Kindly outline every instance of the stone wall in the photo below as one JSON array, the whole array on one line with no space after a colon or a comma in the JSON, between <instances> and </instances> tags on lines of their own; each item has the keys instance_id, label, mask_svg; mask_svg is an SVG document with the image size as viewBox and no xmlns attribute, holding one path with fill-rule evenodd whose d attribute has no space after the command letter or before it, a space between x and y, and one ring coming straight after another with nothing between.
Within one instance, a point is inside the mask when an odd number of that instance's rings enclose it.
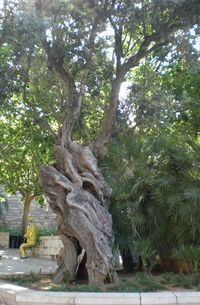
<instances>
[{"instance_id":1,"label":"stone wall","mask_svg":"<svg viewBox=\"0 0 200 305\"><path fill-rule=\"evenodd\" d=\"M2 225L7 226L12 229L16 229L21 228L22 221L23 207L21 198L20 194L12 195L5 194L5 199L6 203L4 203L4 207L1 209L0 222L0 226ZM50 208L51 207L44 206L46 207L40 207L36 202L32 202L30 207L29 216L34 217L34 222L40 227L49 229L50 228L55 225L55 215Z\"/></svg>"}]
</instances>

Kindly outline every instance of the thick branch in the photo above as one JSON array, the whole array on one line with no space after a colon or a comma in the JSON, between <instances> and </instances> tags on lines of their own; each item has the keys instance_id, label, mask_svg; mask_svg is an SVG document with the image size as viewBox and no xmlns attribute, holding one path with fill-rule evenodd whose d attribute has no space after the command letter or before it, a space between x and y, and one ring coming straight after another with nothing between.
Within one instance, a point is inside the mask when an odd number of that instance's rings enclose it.
<instances>
[{"instance_id":1,"label":"thick branch","mask_svg":"<svg viewBox=\"0 0 200 305\"><path fill-rule=\"evenodd\" d=\"M0 48L2 46L5 40L6 39L2 36L4 35L0 36Z\"/></svg>"},{"instance_id":2,"label":"thick branch","mask_svg":"<svg viewBox=\"0 0 200 305\"><path fill-rule=\"evenodd\" d=\"M115 118L118 105L118 99L121 85L124 79L117 75L117 76L112 85L111 93L110 98L109 108L103 125L101 132L96 142L98 143L99 142L103 144L104 145L108 143L110 139L111 135L112 126Z\"/></svg>"},{"instance_id":3,"label":"thick branch","mask_svg":"<svg viewBox=\"0 0 200 305\"><path fill-rule=\"evenodd\" d=\"M80 111L85 92L85 86L87 82L89 70L92 61L92 57L94 50L95 43L94 45L95 36L97 29L98 23L100 16L97 16L94 20L89 39L88 48L86 56L86 62L83 71L80 84L80 90L78 94L75 87L75 84L73 84L73 89L71 93L71 101L70 106L67 117L64 121L62 129L62 139L61 144L64 145L71 142L70 137L71 139L71 133L76 122L80 114Z\"/></svg>"},{"instance_id":4,"label":"thick branch","mask_svg":"<svg viewBox=\"0 0 200 305\"><path fill-rule=\"evenodd\" d=\"M103 144L109 142L111 135L112 126L115 119L118 105L118 98L120 90L121 85L124 80L127 73L133 68L139 64L140 60L149 54L157 48L164 46L167 42L170 35L177 30L182 27L186 27L186 22L183 22L184 16L187 20L187 9L191 8L191 3L189 4L185 1L179 8L175 9L170 20L170 22L163 24L161 30L152 34L153 35L146 36L141 44L139 49L137 53L131 56L121 65L120 69L118 69L117 74L112 86L109 105L109 109L106 116L100 135L97 141ZM200 8L199 1L193 0L192 18L189 23L190 27L193 23L194 24L200 20L199 16ZM153 43L152 47L149 46Z\"/></svg>"},{"instance_id":5,"label":"thick branch","mask_svg":"<svg viewBox=\"0 0 200 305\"><path fill-rule=\"evenodd\" d=\"M112 26L114 30L115 36L115 51L117 63L116 64L116 70L118 71L120 69L121 65L121 59L123 54L122 45L122 28L121 26L117 26L117 25L114 20L113 22L111 15L109 18L109 19Z\"/></svg>"},{"instance_id":6,"label":"thick branch","mask_svg":"<svg viewBox=\"0 0 200 305\"><path fill-rule=\"evenodd\" d=\"M90 35L88 42L87 48L86 60L81 79L80 84L80 88L79 93L75 85L75 81L69 71L66 70L63 64L63 57L60 61L60 55L54 54L54 53L47 40L46 35L46 30L42 21L42 6L40 5L40 1L36 0L35 5L38 16L40 18L42 26L41 42L47 54L49 64L52 66L59 75L67 87L69 94L69 101L68 105L67 114L62 125L60 132L58 144L65 146L71 142L71 134L75 124L79 116L83 98L85 93L85 86L87 82L88 74L90 65L92 60L92 56L94 49L95 44L94 42L95 38L98 28L99 20L105 18L103 14L103 10L99 11L97 9L97 14L94 18Z\"/></svg>"},{"instance_id":7,"label":"thick branch","mask_svg":"<svg viewBox=\"0 0 200 305\"><path fill-rule=\"evenodd\" d=\"M65 145L67 141L70 141L71 133L72 129L74 125L75 117L74 113L77 113L76 109L80 108L79 107L78 102L78 93L76 87L75 82L69 71L66 70L63 65L63 60L60 60L60 54L56 54L51 47L49 42L47 41L46 32L46 28L43 21L42 16L43 7L40 0L35 0L35 7L37 16L41 24L40 35L40 39L43 47L46 52L49 65L54 68L54 69L58 74L63 81L68 90L69 102L67 116L64 121L61 128L58 141L63 145Z\"/></svg>"},{"instance_id":8,"label":"thick branch","mask_svg":"<svg viewBox=\"0 0 200 305\"><path fill-rule=\"evenodd\" d=\"M63 63L58 62L54 56L53 57L52 51L46 39L43 38L42 43L45 50L47 54L49 64L50 64L59 75L68 89L69 100L68 105L67 114L62 125L60 134L59 139L59 143L64 146L67 143L71 141L71 133L73 129L76 120L80 111L80 101L78 97L78 92L76 88L75 82L74 80L68 71L64 68Z\"/></svg>"},{"instance_id":9,"label":"thick branch","mask_svg":"<svg viewBox=\"0 0 200 305\"><path fill-rule=\"evenodd\" d=\"M105 144L110 141L112 126L116 115L118 104L118 99L121 85L128 71L135 66L137 66L140 60L146 55L153 50L152 48L148 51L148 47L152 41L153 41L154 37L148 36L143 42L139 50L136 54L132 56L122 65L117 74L116 78L113 83L112 86L110 98L109 108L105 119L101 133L97 141L98 142L102 142L100 143Z\"/></svg>"}]
</instances>

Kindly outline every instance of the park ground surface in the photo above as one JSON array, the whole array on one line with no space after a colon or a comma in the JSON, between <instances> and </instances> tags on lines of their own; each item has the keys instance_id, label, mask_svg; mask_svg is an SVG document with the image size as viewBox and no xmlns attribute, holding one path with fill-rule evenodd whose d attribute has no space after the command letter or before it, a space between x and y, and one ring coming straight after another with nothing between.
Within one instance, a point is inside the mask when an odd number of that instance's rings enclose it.
<instances>
[{"instance_id":1,"label":"park ground surface","mask_svg":"<svg viewBox=\"0 0 200 305\"><path fill-rule=\"evenodd\" d=\"M140 272L126 275L122 272L119 273L120 282L119 285L108 284L103 287L88 286L86 282L82 281L82 282L65 283L60 285L56 285L52 283L52 276L56 268L56 261L52 260L43 259L36 257L29 257L21 260L18 249L8 249L6 250L0 250L0 256L2 257L0 260L0 280L5 280L9 282L37 290L66 291L95 292L136 292L140 291L144 292L151 291L200 291L200 274L198 273L192 275L188 275L168 273L158 273L152 275Z\"/></svg>"},{"instance_id":2,"label":"park ground surface","mask_svg":"<svg viewBox=\"0 0 200 305\"><path fill-rule=\"evenodd\" d=\"M52 260L48 260L34 257L30 257L23 259L20 258L19 249L8 249L4 250L0 250L0 278L1 278L6 275L21 275L30 273L45 274L53 274L56 269L56 265L57 267L56 261Z\"/></svg>"},{"instance_id":3,"label":"park ground surface","mask_svg":"<svg viewBox=\"0 0 200 305\"><path fill-rule=\"evenodd\" d=\"M92 287L84 283L74 283L59 285L52 285L52 275L56 267L56 262L48 260L32 257L25 259L20 259L18 250L12 250L0 251L0 305L55 305L65 304L66 305L148 305L200 305L200 278L199 274L188 276L170 274L150 275L139 273L128 275L120 274L120 284L117 286L111 285L107 285L102 289L99 287Z\"/></svg>"}]
</instances>

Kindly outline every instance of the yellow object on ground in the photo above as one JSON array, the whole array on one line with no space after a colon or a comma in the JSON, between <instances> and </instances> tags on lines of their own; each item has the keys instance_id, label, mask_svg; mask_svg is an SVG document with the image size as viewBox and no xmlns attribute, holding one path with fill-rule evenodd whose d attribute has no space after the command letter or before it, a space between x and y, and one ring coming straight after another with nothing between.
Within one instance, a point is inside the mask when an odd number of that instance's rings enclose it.
<instances>
[{"instance_id":1,"label":"yellow object on ground","mask_svg":"<svg viewBox=\"0 0 200 305\"><path fill-rule=\"evenodd\" d=\"M31 224L27 226L27 231L24 237L27 238L27 242L22 244L21 243L20 250L20 255L21 257L25 257L26 255L26 249L31 248L35 245L38 239L39 235L38 227L34 224Z\"/></svg>"}]
</instances>

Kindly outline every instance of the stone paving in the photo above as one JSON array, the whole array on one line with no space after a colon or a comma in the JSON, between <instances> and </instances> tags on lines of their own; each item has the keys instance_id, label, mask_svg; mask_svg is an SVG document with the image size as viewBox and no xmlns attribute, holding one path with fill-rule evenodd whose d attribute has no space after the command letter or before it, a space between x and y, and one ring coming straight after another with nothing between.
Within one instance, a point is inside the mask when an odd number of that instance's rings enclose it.
<instances>
[{"instance_id":1,"label":"stone paving","mask_svg":"<svg viewBox=\"0 0 200 305\"><path fill-rule=\"evenodd\" d=\"M0 277L4 275L15 274L22 274L34 272L34 273L49 274L53 274L56 268L56 261L52 260L50 260L34 257L30 257L23 259L21 259L19 253L19 249L7 249L3 250L0 250Z\"/></svg>"}]
</instances>

